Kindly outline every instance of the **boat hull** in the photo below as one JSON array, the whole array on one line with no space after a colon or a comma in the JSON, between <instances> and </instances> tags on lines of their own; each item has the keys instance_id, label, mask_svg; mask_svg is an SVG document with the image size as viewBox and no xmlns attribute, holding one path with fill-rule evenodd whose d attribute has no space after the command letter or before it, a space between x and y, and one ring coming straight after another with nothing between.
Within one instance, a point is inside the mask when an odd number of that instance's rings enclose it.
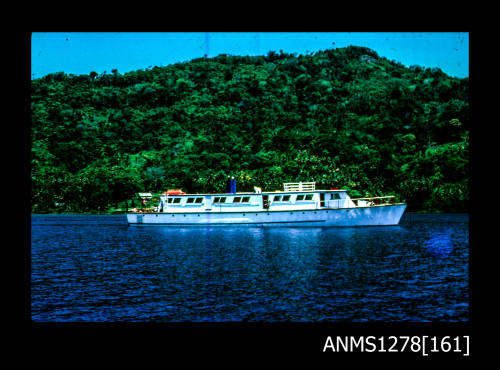
<instances>
[{"instance_id":1,"label":"boat hull","mask_svg":"<svg viewBox=\"0 0 500 370\"><path fill-rule=\"evenodd\" d=\"M271 225L294 226L333 226L340 227L361 226L398 225L406 207L405 203L395 205L385 205L365 207L306 210L272 211L236 212L164 213L130 213L126 215L129 225L190 225L194 226L221 225Z\"/></svg>"}]
</instances>

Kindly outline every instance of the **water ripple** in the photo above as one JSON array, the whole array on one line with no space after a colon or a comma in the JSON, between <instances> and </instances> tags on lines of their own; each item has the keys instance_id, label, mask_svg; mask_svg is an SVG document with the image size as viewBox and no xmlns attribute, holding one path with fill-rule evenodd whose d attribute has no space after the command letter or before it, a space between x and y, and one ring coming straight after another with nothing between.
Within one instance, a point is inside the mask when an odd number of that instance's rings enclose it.
<instances>
[{"instance_id":1,"label":"water ripple","mask_svg":"<svg viewBox=\"0 0 500 370\"><path fill-rule=\"evenodd\" d=\"M194 228L128 227L123 216L108 216L32 215L31 274L31 308L34 321L333 321L468 321L468 215L405 215L400 226L359 228L266 228L252 227Z\"/></svg>"}]
</instances>

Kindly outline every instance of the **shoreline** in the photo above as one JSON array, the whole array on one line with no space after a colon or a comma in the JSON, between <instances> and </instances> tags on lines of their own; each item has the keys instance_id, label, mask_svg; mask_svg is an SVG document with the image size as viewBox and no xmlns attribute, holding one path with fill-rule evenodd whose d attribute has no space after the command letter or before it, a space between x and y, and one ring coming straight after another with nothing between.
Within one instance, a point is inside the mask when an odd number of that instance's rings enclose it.
<instances>
[{"instance_id":1,"label":"shoreline","mask_svg":"<svg viewBox=\"0 0 500 370\"><path fill-rule=\"evenodd\" d=\"M125 215L130 212L121 211L117 212L71 212L49 213L51 212L43 213L30 213L30 215L35 215L40 216L45 215L49 216L66 215ZM417 215L421 214L436 215L469 215L469 212L429 212L419 211L407 212L405 211L404 215Z\"/></svg>"}]
</instances>

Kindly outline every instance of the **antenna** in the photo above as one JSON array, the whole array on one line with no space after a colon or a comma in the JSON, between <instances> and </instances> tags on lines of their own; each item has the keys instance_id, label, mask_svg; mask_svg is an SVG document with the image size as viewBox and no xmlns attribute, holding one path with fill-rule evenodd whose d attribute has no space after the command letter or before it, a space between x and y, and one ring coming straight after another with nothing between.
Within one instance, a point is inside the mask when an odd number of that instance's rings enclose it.
<instances>
[{"instance_id":1,"label":"antenna","mask_svg":"<svg viewBox=\"0 0 500 370\"><path fill-rule=\"evenodd\" d=\"M209 53L210 45L209 47L210 41L210 34L209 32L205 32L205 57L209 57Z\"/></svg>"}]
</instances>

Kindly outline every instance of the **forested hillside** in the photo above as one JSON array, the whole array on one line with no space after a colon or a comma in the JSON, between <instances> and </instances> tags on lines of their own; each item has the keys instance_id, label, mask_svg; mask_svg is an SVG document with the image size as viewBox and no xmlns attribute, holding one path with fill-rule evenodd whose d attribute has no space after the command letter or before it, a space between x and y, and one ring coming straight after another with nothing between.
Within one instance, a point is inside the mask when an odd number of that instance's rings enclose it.
<instances>
[{"instance_id":1,"label":"forested hillside","mask_svg":"<svg viewBox=\"0 0 500 370\"><path fill-rule=\"evenodd\" d=\"M469 80L450 77L438 69L407 67L379 56L369 48L349 47L302 55L270 52L265 56L245 57L223 55L121 74L116 70L104 74L70 75L61 72L32 80L31 93L32 212L70 211L74 212L103 211L131 197L138 191L164 191L171 187L190 192L224 192L227 175L238 178L238 191L253 190L253 185L268 190L282 189L282 182L316 181L319 188L342 188L351 190L351 196L397 195L400 200L409 203L408 211L445 212L466 212L469 204Z\"/></svg>"}]
</instances>

